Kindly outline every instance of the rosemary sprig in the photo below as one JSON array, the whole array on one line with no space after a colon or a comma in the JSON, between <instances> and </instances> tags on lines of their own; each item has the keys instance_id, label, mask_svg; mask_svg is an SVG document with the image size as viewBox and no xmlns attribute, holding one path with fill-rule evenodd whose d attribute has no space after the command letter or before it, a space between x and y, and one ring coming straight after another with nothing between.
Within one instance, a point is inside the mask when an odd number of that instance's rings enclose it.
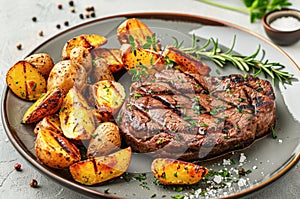
<instances>
[{"instance_id":1,"label":"rosemary sprig","mask_svg":"<svg viewBox=\"0 0 300 199\"><path fill-rule=\"evenodd\" d=\"M265 51L259 46L255 52L251 55L247 56L236 54L233 51L236 40L235 36L231 47L224 53L220 47L217 39L210 38L206 43L201 46L198 46L197 43L199 40L193 34L192 39L192 46L189 48L183 48L182 46L183 42L179 43L177 39L175 39L174 46L198 58L205 57L215 62L218 66L223 67L230 63L238 69L242 71L251 72L256 76L263 74L267 77L271 78L273 82L276 80L280 81L283 84L290 84L293 78L293 74L282 70L286 67L278 62L269 62L269 60L264 60L265 55ZM257 57L260 52L262 52L262 58L257 60ZM212 44L213 46L210 51L206 49Z\"/></svg>"}]
</instances>

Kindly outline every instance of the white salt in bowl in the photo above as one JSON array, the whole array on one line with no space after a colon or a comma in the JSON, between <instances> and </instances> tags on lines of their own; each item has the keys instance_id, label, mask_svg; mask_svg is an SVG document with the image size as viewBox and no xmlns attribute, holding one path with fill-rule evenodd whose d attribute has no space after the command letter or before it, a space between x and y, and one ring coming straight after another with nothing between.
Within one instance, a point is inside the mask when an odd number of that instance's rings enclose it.
<instances>
[{"instance_id":1,"label":"white salt in bowl","mask_svg":"<svg viewBox=\"0 0 300 199\"><path fill-rule=\"evenodd\" d=\"M283 10L278 10L272 11L264 15L262 22L266 33L269 38L275 43L282 46L286 46L294 44L300 40L300 12L299 10L291 9L281 9Z\"/></svg>"}]
</instances>

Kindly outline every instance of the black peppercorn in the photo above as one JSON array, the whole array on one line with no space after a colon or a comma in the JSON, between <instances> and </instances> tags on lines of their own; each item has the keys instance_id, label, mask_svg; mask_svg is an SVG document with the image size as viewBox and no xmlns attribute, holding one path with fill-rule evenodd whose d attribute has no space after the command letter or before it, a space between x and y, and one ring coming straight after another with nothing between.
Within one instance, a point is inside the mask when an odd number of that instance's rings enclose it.
<instances>
[{"instance_id":1,"label":"black peppercorn","mask_svg":"<svg viewBox=\"0 0 300 199\"><path fill-rule=\"evenodd\" d=\"M35 22L37 21L37 18L36 17L32 17L32 21Z\"/></svg>"},{"instance_id":2,"label":"black peppercorn","mask_svg":"<svg viewBox=\"0 0 300 199\"><path fill-rule=\"evenodd\" d=\"M22 44L17 44L16 46L18 50L21 50L22 48Z\"/></svg>"},{"instance_id":3,"label":"black peppercorn","mask_svg":"<svg viewBox=\"0 0 300 199\"><path fill-rule=\"evenodd\" d=\"M69 26L69 22L67 21L65 21L64 24L65 26Z\"/></svg>"},{"instance_id":4,"label":"black peppercorn","mask_svg":"<svg viewBox=\"0 0 300 199\"><path fill-rule=\"evenodd\" d=\"M72 1L69 1L69 5L72 6L74 6L74 1L70 0Z\"/></svg>"},{"instance_id":5,"label":"black peppercorn","mask_svg":"<svg viewBox=\"0 0 300 199\"><path fill-rule=\"evenodd\" d=\"M62 28L61 27L60 24L57 24L56 27L58 29Z\"/></svg>"},{"instance_id":6,"label":"black peppercorn","mask_svg":"<svg viewBox=\"0 0 300 199\"><path fill-rule=\"evenodd\" d=\"M94 18L95 16L96 18L95 12L93 12L89 15L92 15L90 16Z\"/></svg>"},{"instance_id":7,"label":"black peppercorn","mask_svg":"<svg viewBox=\"0 0 300 199\"><path fill-rule=\"evenodd\" d=\"M84 19L84 15L82 13L79 15L80 19Z\"/></svg>"}]
</instances>

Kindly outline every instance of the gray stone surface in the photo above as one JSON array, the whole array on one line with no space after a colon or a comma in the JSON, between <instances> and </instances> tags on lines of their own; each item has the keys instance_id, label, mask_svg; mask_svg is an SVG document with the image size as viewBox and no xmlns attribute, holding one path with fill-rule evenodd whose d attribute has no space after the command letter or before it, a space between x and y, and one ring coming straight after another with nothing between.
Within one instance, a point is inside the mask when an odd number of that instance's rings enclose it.
<instances>
[{"instance_id":1,"label":"gray stone surface","mask_svg":"<svg viewBox=\"0 0 300 199\"><path fill-rule=\"evenodd\" d=\"M5 75L9 67L17 61L29 53L33 48L52 36L68 28L64 24L65 20L69 22L69 26L73 26L92 19L81 20L78 15L85 12L85 6L95 6L97 17L106 16L118 13L122 13L142 11L164 11L188 13L210 17L227 21L247 28L266 37L260 21L250 25L248 16L243 14L229 11L205 5L193 0L142 0L138 1L134 0L97 0L75 1L75 13L71 13L68 5L68 1L56 0L49 1L47 0L17 0L13 1L9 0L0 0L0 81L1 95L5 82ZM6 135L0 122L0 199L29 198L37 198L41 199L52 198L67 198L80 199L87 198L62 186L41 174L20 156L13 147ZM280 179L251 196L249 198L291 199L300 197L300 171L298 163L294 168ZM300 41L292 46L283 48L295 61L299 66L300 62L299 50L300 48ZM29 185L32 178L36 178L41 187L37 189L33 189ZM23 172L15 172L14 165L15 163L22 163ZM242 6L241 1L231 0L226 2L231 5ZM294 8L300 9L300 0L291 0ZM23 47L21 51L16 48L17 43L21 43ZM63 10L59 10L56 5L60 2L63 6ZM37 23L32 21L33 16L37 17ZM56 24L61 24L61 29L56 29ZM38 36L39 31L43 31L44 36ZM225 1L217 0L224 3Z\"/></svg>"}]
</instances>

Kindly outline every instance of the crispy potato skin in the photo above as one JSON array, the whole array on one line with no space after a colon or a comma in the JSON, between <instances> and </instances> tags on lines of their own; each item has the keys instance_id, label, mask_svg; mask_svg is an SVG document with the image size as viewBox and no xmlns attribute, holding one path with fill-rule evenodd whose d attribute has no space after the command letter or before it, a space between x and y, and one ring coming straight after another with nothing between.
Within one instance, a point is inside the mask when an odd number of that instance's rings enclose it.
<instances>
[{"instance_id":1,"label":"crispy potato skin","mask_svg":"<svg viewBox=\"0 0 300 199\"><path fill-rule=\"evenodd\" d=\"M65 97L59 113L61 128L65 137L75 140L85 140L90 139L91 134L95 131L95 126L93 114L92 110L89 106L84 98L74 86L69 91Z\"/></svg>"},{"instance_id":2,"label":"crispy potato skin","mask_svg":"<svg viewBox=\"0 0 300 199\"><path fill-rule=\"evenodd\" d=\"M176 160L165 158L157 158L152 162L151 169L154 175L154 177L158 179L162 184L169 185L190 185L194 184L198 182L208 173L208 169L207 169L203 167L192 163Z\"/></svg>"},{"instance_id":3,"label":"crispy potato skin","mask_svg":"<svg viewBox=\"0 0 300 199\"><path fill-rule=\"evenodd\" d=\"M35 148L36 154L40 161L41 161L46 165L52 168L59 169L67 168L68 167L74 163L80 161L81 157L79 150L76 146L61 135L56 133L55 132L48 129L44 129L42 128L38 131L37 138L36 136Z\"/></svg>"},{"instance_id":4,"label":"crispy potato skin","mask_svg":"<svg viewBox=\"0 0 300 199\"><path fill-rule=\"evenodd\" d=\"M92 51L93 59L97 60L98 59L105 59L108 69L113 73L119 72L122 68L123 70L123 64L121 58L121 53L122 53L120 49L113 49L101 48L97 48Z\"/></svg>"},{"instance_id":5,"label":"crispy potato skin","mask_svg":"<svg viewBox=\"0 0 300 199\"><path fill-rule=\"evenodd\" d=\"M35 53L37 54L33 54L25 58L25 61L29 62L31 64L47 79L54 65L54 63L52 59L49 54L43 53Z\"/></svg>"},{"instance_id":6,"label":"crispy potato skin","mask_svg":"<svg viewBox=\"0 0 300 199\"><path fill-rule=\"evenodd\" d=\"M8 70L8 71L6 75L6 82L11 91L20 98L26 100L30 101L34 101L38 99L44 93L46 93L47 89L47 83L45 77L32 65L29 62L25 61L20 61L16 63Z\"/></svg>"},{"instance_id":7,"label":"crispy potato skin","mask_svg":"<svg viewBox=\"0 0 300 199\"><path fill-rule=\"evenodd\" d=\"M149 29L150 28L141 21L135 18L125 20L118 28L117 31L118 38L120 43L123 44L129 44L131 43L129 37L132 37L134 41L134 45L137 47L143 47L153 35L153 32ZM161 46L159 42L155 45L152 45L149 49L157 52L161 50Z\"/></svg>"},{"instance_id":8,"label":"crispy potato skin","mask_svg":"<svg viewBox=\"0 0 300 199\"><path fill-rule=\"evenodd\" d=\"M110 154L112 152L118 149L120 149L121 145L121 137L119 131L119 129L117 125L111 122L104 122L99 125L94 132L89 144L87 152L87 156L91 158L93 157L97 157Z\"/></svg>"},{"instance_id":9,"label":"crispy potato skin","mask_svg":"<svg viewBox=\"0 0 300 199\"><path fill-rule=\"evenodd\" d=\"M174 67L183 71L188 72L194 73L198 73L202 75L208 75L210 71L210 69L207 65L202 62L198 60L192 56L176 48L171 46L169 46L164 50L163 55L163 56L168 58L168 59L173 61L177 63L178 64Z\"/></svg>"},{"instance_id":10,"label":"crispy potato skin","mask_svg":"<svg viewBox=\"0 0 300 199\"><path fill-rule=\"evenodd\" d=\"M70 53L70 59L72 62L74 64L79 67L83 67L86 71L87 75L91 75L90 74L92 71L92 56L88 49L85 48L81 46L78 46L73 48Z\"/></svg>"},{"instance_id":11,"label":"crispy potato skin","mask_svg":"<svg viewBox=\"0 0 300 199\"><path fill-rule=\"evenodd\" d=\"M150 69L152 66L156 65L160 66L158 65L164 66L165 64L164 58L161 54L154 51L148 49L138 48L137 48L133 51L131 46L126 47L123 49L122 56L122 61L125 69L129 70L132 69L136 68L136 67L141 65L145 66Z\"/></svg>"},{"instance_id":12,"label":"crispy potato skin","mask_svg":"<svg viewBox=\"0 0 300 199\"><path fill-rule=\"evenodd\" d=\"M23 117L21 123L26 124L35 123L41 120L46 116L51 115L57 112L60 108L63 102L63 95L60 89L58 88L54 88L56 89L50 90L45 94L42 96L34 103L28 108Z\"/></svg>"},{"instance_id":13,"label":"crispy potato skin","mask_svg":"<svg viewBox=\"0 0 300 199\"><path fill-rule=\"evenodd\" d=\"M62 134L62 131L60 126L60 122L58 114L51 114L53 115L46 116L39 122L37 124L34 129L34 133L36 137L37 135L41 128L42 129L47 129L52 131L58 134Z\"/></svg>"},{"instance_id":14,"label":"crispy potato skin","mask_svg":"<svg viewBox=\"0 0 300 199\"><path fill-rule=\"evenodd\" d=\"M89 50L100 47L100 46L105 44L107 41L107 39L102 36L94 34L84 34L75 37L69 40L65 45L62 52L62 58L63 60L70 59L70 54L72 49L79 46L83 47Z\"/></svg>"},{"instance_id":15,"label":"crispy potato skin","mask_svg":"<svg viewBox=\"0 0 300 199\"><path fill-rule=\"evenodd\" d=\"M113 81L115 80L113 75L109 68L108 64L105 58L98 58L94 60L94 64L92 73L91 74L90 78L93 84L94 83L95 83L102 80L108 80Z\"/></svg>"},{"instance_id":16,"label":"crispy potato skin","mask_svg":"<svg viewBox=\"0 0 300 199\"><path fill-rule=\"evenodd\" d=\"M59 88L61 89L63 94L66 95L71 88L75 85L79 90L83 90L84 89L86 85L87 75L86 70L82 67L77 66L73 64L71 60L63 60L55 64L49 75L49 77L47 83L47 90L50 90L54 88Z\"/></svg>"},{"instance_id":17,"label":"crispy potato skin","mask_svg":"<svg viewBox=\"0 0 300 199\"><path fill-rule=\"evenodd\" d=\"M105 80L103 80L98 82L93 85L93 93L94 99L96 104L95 105L99 113L103 112L105 113L109 113L110 115L114 115L121 107L125 99L126 95L124 87L118 82Z\"/></svg>"},{"instance_id":18,"label":"crispy potato skin","mask_svg":"<svg viewBox=\"0 0 300 199\"><path fill-rule=\"evenodd\" d=\"M69 167L70 172L74 180L82 184L87 185L92 185L101 183L117 177L123 174L127 169L130 163L131 157L131 148L129 147L106 156L97 157L89 159L73 164Z\"/></svg>"}]
</instances>

